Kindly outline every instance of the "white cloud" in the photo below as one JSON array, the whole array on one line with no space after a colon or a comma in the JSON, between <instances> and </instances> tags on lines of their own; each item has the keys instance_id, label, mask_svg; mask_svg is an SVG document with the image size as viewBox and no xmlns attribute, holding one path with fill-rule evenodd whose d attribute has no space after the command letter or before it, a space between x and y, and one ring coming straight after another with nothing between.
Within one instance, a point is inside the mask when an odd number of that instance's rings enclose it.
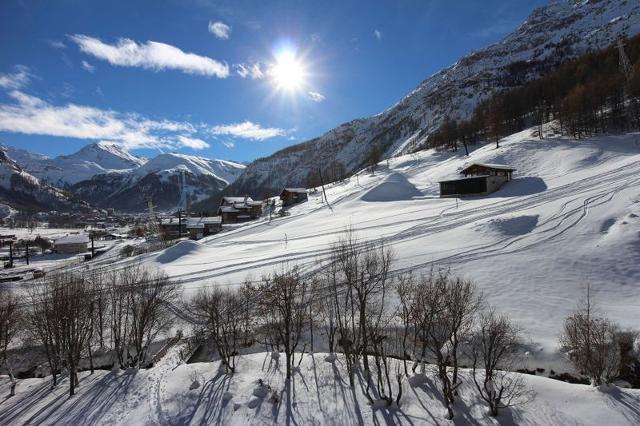
<instances>
[{"instance_id":1,"label":"white cloud","mask_svg":"<svg viewBox=\"0 0 640 426\"><path fill-rule=\"evenodd\" d=\"M236 137L254 140L260 140L260 141L279 136L285 135L285 131L283 129L275 128L265 128L256 123L247 120L247 121L225 125L218 125L211 128L210 132L215 135Z\"/></svg>"},{"instance_id":2,"label":"white cloud","mask_svg":"<svg viewBox=\"0 0 640 426\"><path fill-rule=\"evenodd\" d=\"M205 56L185 52L174 46L160 42L148 41L144 43L138 43L130 39L123 38L114 44L105 43L98 39L84 35L73 35L69 38L78 45L81 51L117 66L139 67L156 71L168 69L179 70L186 73L225 78L229 76L229 68L227 64Z\"/></svg>"},{"instance_id":3,"label":"white cloud","mask_svg":"<svg viewBox=\"0 0 640 426\"><path fill-rule=\"evenodd\" d=\"M21 88L28 84L29 80L31 79L31 75L28 67L21 65L14 66L15 72L11 73L0 73L0 88L12 90Z\"/></svg>"},{"instance_id":4,"label":"white cloud","mask_svg":"<svg viewBox=\"0 0 640 426\"><path fill-rule=\"evenodd\" d=\"M129 148L139 148L143 147L154 148L173 148L188 147L194 149L202 149L209 146L205 141L196 137L197 128L189 123L164 120L159 121L151 120L136 114L125 114L71 103L61 106L53 105L39 98L14 89L8 94L16 101L11 104L0 104L0 131L36 135L43 135L93 140L107 140L119 143Z\"/></svg>"},{"instance_id":5,"label":"white cloud","mask_svg":"<svg viewBox=\"0 0 640 426\"><path fill-rule=\"evenodd\" d=\"M383 35L381 31L377 29L375 29L373 33L375 38L380 41Z\"/></svg>"},{"instance_id":6,"label":"white cloud","mask_svg":"<svg viewBox=\"0 0 640 426\"><path fill-rule=\"evenodd\" d=\"M231 149L235 147L235 144L231 141L222 141L223 146L224 146L229 149Z\"/></svg>"},{"instance_id":7,"label":"white cloud","mask_svg":"<svg viewBox=\"0 0 640 426\"><path fill-rule=\"evenodd\" d=\"M84 60L82 60L81 63L82 68L91 73L93 73L96 67L89 63Z\"/></svg>"},{"instance_id":8,"label":"white cloud","mask_svg":"<svg viewBox=\"0 0 640 426\"><path fill-rule=\"evenodd\" d=\"M261 79L264 77L264 73L260 64L258 62L253 64L235 64L234 67L237 73L240 77L245 78L249 77L253 79Z\"/></svg>"},{"instance_id":9,"label":"white cloud","mask_svg":"<svg viewBox=\"0 0 640 426\"><path fill-rule=\"evenodd\" d=\"M177 138L182 146L197 150L208 148L211 146L208 143L198 138L194 138L182 135L178 135Z\"/></svg>"},{"instance_id":10,"label":"white cloud","mask_svg":"<svg viewBox=\"0 0 640 426\"><path fill-rule=\"evenodd\" d=\"M321 102L327 99L326 98L326 97L320 93L318 92L313 91L309 91L308 94L312 101L313 100L315 102Z\"/></svg>"},{"instance_id":11,"label":"white cloud","mask_svg":"<svg viewBox=\"0 0 640 426\"><path fill-rule=\"evenodd\" d=\"M214 22L210 21L208 25L208 30L218 38L223 40L229 39L231 31L231 27L223 22Z\"/></svg>"},{"instance_id":12,"label":"white cloud","mask_svg":"<svg viewBox=\"0 0 640 426\"><path fill-rule=\"evenodd\" d=\"M67 47L62 41L56 40L47 40L48 44L53 48L58 49L64 49Z\"/></svg>"}]
</instances>

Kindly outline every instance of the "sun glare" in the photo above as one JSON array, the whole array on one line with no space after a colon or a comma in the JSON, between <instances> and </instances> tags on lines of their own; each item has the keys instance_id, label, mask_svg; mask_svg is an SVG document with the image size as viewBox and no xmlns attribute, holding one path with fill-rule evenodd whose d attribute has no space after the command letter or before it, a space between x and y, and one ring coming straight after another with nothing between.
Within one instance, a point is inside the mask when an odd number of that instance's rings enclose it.
<instances>
[{"instance_id":1,"label":"sun glare","mask_svg":"<svg viewBox=\"0 0 640 426\"><path fill-rule=\"evenodd\" d=\"M276 62L271 69L271 76L275 85L279 89L292 92L301 89L305 83L305 70L303 65L292 50L286 50L279 53L276 57Z\"/></svg>"}]
</instances>

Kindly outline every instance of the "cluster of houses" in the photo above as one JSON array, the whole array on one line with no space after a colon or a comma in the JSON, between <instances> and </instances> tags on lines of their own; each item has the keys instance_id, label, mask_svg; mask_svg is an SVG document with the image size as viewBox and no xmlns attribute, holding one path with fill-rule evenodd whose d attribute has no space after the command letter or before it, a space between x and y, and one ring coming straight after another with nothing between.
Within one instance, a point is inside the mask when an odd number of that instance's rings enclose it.
<instances>
[{"instance_id":1,"label":"cluster of houses","mask_svg":"<svg viewBox=\"0 0 640 426\"><path fill-rule=\"evenodd\" d=\"M160 223L160 229L165 238L173 239L185 236L195 240L221 232L223 224L234 224L259 219L267 208L274 206L266 201L257 201L248 196L224 196L221 201L216 216L188 217L177 217L161 218ZM279 197L284 208L306 201L308 197L306 188L284 188L281 192Z\"/></svg>"}]
</instances>

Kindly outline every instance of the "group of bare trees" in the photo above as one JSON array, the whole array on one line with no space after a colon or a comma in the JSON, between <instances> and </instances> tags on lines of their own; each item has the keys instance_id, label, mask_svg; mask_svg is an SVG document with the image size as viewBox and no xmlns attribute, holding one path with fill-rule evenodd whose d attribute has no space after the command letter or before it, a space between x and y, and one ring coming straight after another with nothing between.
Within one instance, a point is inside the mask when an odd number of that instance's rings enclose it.
<instances>
[{"instance_id":1,"label":"group of bare trees","mask_svg":"<svg viewBox=\"0 0 640 426\"><path fill-rule=\"evenodd\" d=\"M507 371L515 368L519 338L517 328L504 316L500 316L486 307L472 282L453 276L444 270L417 277L410 275L395 276L391 274L395 254L382 242L361 240L349 229L334 245L328 258L315 274L302 274L297 267L282 266L280 270L264 277L255 285L245 285L239 292L217 289L200 291L190 302L191 311L202 320L203 330L214 343L227 372L232 374L236 370L235 357L250 335L274 353L284 353L286 365L286 380L291 379L309 346L313 349L314 331L324 336L330 352L339 351L342 356L350 386L355 388L356 378L363 380L363 392L370 402L383 401L388 405L401 403L403 381L409 374L408 362L413 361L413 374L420 366L420 374L424 374L426 363L433 364L442 392L442 399L450 419L454 416L453 404L457 397L461 381L459 370L464 363L472 364L473 379L480 396L486 401L492 415L498 415L498 409L524 402L528 393L521 378Z\"/></svg>"},{"instance_id":2,"label":"group of bare trees","mask_svg":"<svg viewBox=\"0 0 640 426\"><path fill-rule=\"evenodd\" d=\"M24 335L44 350L52 380L52 386L56 386L60 372L67 371L69 378L69 394L74 395L78 382L78 371L83 361L88 361L90 371L94 370L94 357L96 352L113 354L111 362L122 368L134 367L139 368L147 361L151 344L156 341L160 333L168 329L174 317L168 305L179 296L178 288L165 275L147 270L138 266L134 266L106 273L68 271L51 274L29 289L28 302L20 311L25 320ZM10 338L0 339L2 343L8 342L15 331L12 327L1 334ZM5 312L5 304L12 299L3 297L0 311ZM13 327L20 327L23 323L14 319L10 320Z\"/></svg>"}]
</instances>

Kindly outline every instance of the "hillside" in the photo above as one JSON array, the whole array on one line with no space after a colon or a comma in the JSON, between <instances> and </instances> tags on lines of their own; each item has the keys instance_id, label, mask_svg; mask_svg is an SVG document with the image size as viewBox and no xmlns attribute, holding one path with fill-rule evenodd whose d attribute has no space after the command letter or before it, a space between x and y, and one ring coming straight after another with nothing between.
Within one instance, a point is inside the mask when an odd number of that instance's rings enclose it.
<instances>
[{"instance_id":1,"label":"hillside","mask_svg":"<svg viewBox=\"0 0 640 426\"><path fill-rule=\"evenodd\" d=\"M89 208L86 202L80 201L68 193L44 183L24 170L6 154L4 147L0 146L0 203L13 209L25 211L61 210L65 211L74 210L85 210Z\"/></svg>"},{"instance_id":2,"label":"hillside","mask_svg":"<svg viewBox=\"0 0 640 426\"><path fill-rule=\"evenodd\" d=\"M234 162L173 153L159 154L136 169L116 171L110 173L97 175L90 179L76 183L69 189L76 195L104 208L110 207L125 211L141 211L147 208L149 198L159 210L170 210L178 207L187 208L221 191L237 178L244 169L244 165Z\"/></svg>"},{"instance_id":3,"label":"hillside","mask_svg":"<svg viewBox=\"0 0 640 426\"><path fill-rule=\"evenodd\" d=\"M54 186L64 188L83 180L89 179L98 174L130 169L138 167L145 163L144 159L136 157L117 144L104 142L84 146L76 153L69 155L51 158L8 146L4 147L9 157L16 161L22 168L38 178Z\"/></svg>"},{"instance_id":4,"label":"hillside","mask_svg":"<svg viewBox=\"0 0 640 426\"><path fill-rule=\"evenodd\" d=\"M500 149L488 145L477 147L467 159L463 154L430 150L398 157L382 163L374 176L364 173L326 188L331 210L322 204L319 193L312 193L308 202L291 208L291 216L247 225L197 242L184 242L158 253L143 256L135 261L163 270L183 284L187 297L204 283L238 286L248 279L258 279L285 261L300 265L304 272L317 269L332 244L348 226L352 227L361 239L383 239L396 252L395 273L428 271L432 266L448 268L477 282L489 301L515 317L532 343L532 364L556 362L557 337L564 317L574 308L589 283L601 308L624 327L636 327L640 319L640 275L638 233L640 226L640 155L639 134L599 137L578 141L554 135L548 128L545 141L534 137L532 129L502 139ZM510 164L517 169L513 181L489 196L459 199L438 198L438 181L455 176L467 164L473 162Z\"/></svg>"},{"instance_id":5,"label":"hillside","mask_svg":"<svg viewBox=\"0 0 640 426\"><path fill-rule=\"evenodd\" d=\"M345 367L341 357L328 363L328 354L318 353L305 356L289 387L285 386L282 369L268 352L240 357L237 373L231 376L222 374L219 362L187 364L181 363L174 349L151 370L116 372L98 371L93 376L82 372L78 396L69 399L65 393L66 378L54 391L49 391L49 379L27 379L19 382L16 396L5 401L0 408L0 424L36 424L220 424L229 425L316 424L361 425L394 424L402 425L447 424L444 410L435 390L438 385L430 368L425 374L412 374L404 382L404 395L399 408L388 409L369 404L360 389L366 385L361 378L352 390L339 371ZM475 394L468 369L462 372L461 400L456 404L455 424L490 425L494 424L577 425L635 425L640 409L640 391L613 387L601 389L566 383L546 378L524 375L525 383L536 395L528 404L505 410L496 420L487 416L485 407ZM0 377L0 394L6 394L8 388L6 377ZM263 380L272 390L258 386L258 379ZM272 391L280 397L275 403L271 401Z\"/></svg>"},{"instance_id":6,"label":"hillside","mask_svg":"<svg viewBox=\"0 0 640 426\"><path fill-rule=\"evenodd\" d=\"M640 3L622 0L580 1L562 0L534 10L522 25L500 42L467 55L458 62L426 79L413 91L396 104L376 116L354 120L340 125L318 138L286 148L268 157L256 160L229 189L228 193L257 195L277 192L283 187L304 185L310 173L316 173L319 168L328 170L338 163L349 173L365 165L368 152L376 145L389 157L409 152L424 145L427 137L437 129L447 117L458 120L468 118L478 104L495 93L521 84L526 81L539 77L562 62L578 56L588 51L606 47L622 35L632 36L640 32Z\"/></svg>"}]
</instances>

